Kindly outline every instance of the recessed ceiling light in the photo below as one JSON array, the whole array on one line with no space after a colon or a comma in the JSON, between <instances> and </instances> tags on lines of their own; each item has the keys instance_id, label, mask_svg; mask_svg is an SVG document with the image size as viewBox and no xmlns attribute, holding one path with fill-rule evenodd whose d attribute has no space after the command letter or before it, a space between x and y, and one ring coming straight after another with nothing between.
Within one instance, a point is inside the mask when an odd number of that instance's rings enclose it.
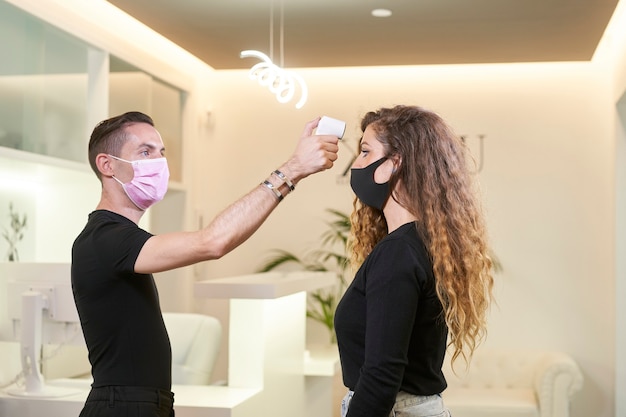
<instances>
[{"instance_id":1,"label":"recessed ceiling light","mask_svg":"<svg viewBox=\"0 0 626 417\"><path fill-rule=\"evenodd\" d=\"M375 9L371 11L372 16L377 17L388 17L392 15L392 14L391 10L387 9Z\"/></svg>"}]
</instances>

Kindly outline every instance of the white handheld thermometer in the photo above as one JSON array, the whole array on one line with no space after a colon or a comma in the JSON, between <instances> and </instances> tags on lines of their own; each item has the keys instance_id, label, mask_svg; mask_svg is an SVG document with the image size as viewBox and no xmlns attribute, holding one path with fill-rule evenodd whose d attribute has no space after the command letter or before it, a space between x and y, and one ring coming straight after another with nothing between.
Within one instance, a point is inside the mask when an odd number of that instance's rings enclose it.
<instances>
[{"instance_id":1,"label":"white handheld thermometer","mask_svg":"<svg viewBox=\"0 0 626 417\"><path fill-rule=\"evenodd\" d=\"M316 135L331 135L336 136L341 140L345 132L346 122L326 116L322 116L320 121L316 129Z\"/></svg>"}]
</instances>

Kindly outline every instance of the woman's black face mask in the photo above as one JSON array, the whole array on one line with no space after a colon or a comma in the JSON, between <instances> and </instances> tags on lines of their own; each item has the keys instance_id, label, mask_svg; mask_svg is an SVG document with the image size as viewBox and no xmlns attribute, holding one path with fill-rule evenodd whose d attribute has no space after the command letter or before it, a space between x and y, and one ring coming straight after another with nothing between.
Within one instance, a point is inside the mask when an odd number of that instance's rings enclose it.
<instances>
[{"instance_id":1,"label":"woman's black face mask","mask_svg":"<svg viewBox=\"0 0 626 417\"><path fill-rule=\"evenodd\" d=\"M381 183L376 183L374 179L374 174L377 168L388 159L384 157L363 168L352 168L351 171L350 185L356 195L360 200L364 204L377 209L382 210L390 194L389 182Z\"/></svg>"}]
</instances>

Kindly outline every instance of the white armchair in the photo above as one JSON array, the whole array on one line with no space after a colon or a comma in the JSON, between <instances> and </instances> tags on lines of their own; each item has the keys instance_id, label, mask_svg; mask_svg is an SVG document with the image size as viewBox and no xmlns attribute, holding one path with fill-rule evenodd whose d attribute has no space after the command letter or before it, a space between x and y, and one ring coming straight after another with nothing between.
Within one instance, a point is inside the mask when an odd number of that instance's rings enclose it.
<instances>
[{"instance_id":1,"label":"white armchair","mask_svg":"<svg viewBox=\"0 0 626 417\"><path fill-rule=\"evenodd\" d=\"M169 336L172 349L172 383L183 385L210 385L211 374L218 355L221 341L222 330L221 323L214 317L200 314L188 313L163 313L163 317Z\"/></svg>"},{"instance_id":2,"label":"white armchair","mask_svg":"<svg viewBox=\"0 0 626 417\"><path fill-rule=\"evenodd\" d=\"M583 381L582 373L575 361L567 354L560 352L508 350L495 350L479 349L474 356L469 371L466 372L464 363L460 360L455 367L458 375L453 373L449 363L444 364L444 372L448 381L448 387L443 394L444 402L450 410L453 417L569 417L570 400L575 393L581 389Z\"/></svg>"},{"instance_id":3,"label":"white armchair","mask_svg":"<svg viewBox=\"0 0 626 417\"><path fill-rule=\"evenodd\" d=\"M20 345L18 342L0 341L0 389L15 381L16 377L20 374L22 370L20 358Z\"/></svg>"}]
</instances>

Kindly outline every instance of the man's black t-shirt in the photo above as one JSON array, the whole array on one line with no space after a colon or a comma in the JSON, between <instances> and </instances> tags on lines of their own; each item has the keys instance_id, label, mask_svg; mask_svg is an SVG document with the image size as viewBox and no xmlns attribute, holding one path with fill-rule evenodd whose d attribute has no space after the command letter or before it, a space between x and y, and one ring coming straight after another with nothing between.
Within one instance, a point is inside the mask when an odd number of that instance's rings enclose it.
<instances>
[{"instance_id":1,"label":"man's black t-shirt","mask_svg":"<svg viewBox=\"0 0 626 417\"><path fill-rule=\"evenodd\" d=\"M134 265L143 245L153 235L141 229L131 220L110 211L98 210L90 214L87 224L73 244L71 274L74 297L88 349L94 382L93 387L110 386L145 386L171 391L171 346L161 313L157 289L152 274L135 274Z\"/></svg>"}]
</instances>

